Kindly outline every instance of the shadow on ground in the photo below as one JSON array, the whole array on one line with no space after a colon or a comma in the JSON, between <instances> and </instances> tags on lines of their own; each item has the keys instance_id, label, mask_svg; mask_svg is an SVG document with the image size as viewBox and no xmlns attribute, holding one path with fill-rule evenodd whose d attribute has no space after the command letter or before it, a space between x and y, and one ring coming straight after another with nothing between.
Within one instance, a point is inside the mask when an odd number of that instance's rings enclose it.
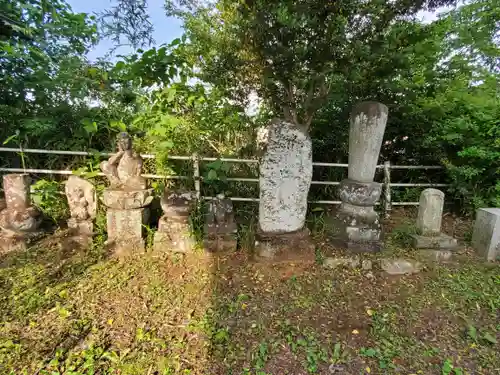
<instances>
[{"instance_id":1,"label":"shadow on ground","mask_svg":"<svg viewBox=\"0 0 500 375\"><path fill-rule=\"evenodd\" d=\"M317 253L309 262L254 263L249 254L242 250L234 253L213 255L200 252L186 256L164 253L148 253L121 260L110 259L96 248L86 252L73 251L65 252L49 241L24 253L4 256L0 268L1 286L0 372L7 374L221 374L413 374L494 374L500 369L499 351L500 272L498 265L487 266L477 263L471 258L466 262L433 268L412 276L389 277L376 268L366 271L355 269L326 269L321 264L323 253L330 252L326 243L319 238Z\"/></svg>"}]
</instances>

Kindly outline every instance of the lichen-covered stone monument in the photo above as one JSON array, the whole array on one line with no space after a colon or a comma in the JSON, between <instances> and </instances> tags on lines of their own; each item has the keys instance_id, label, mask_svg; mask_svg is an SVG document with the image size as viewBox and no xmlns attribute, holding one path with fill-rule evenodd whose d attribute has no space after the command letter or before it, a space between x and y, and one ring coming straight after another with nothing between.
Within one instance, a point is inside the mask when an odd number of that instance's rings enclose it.
<instances>
[{"instance_id":1,"label":"lichen-covered stone monument","mask_svg":"<svg viewBox=\"0 0 500 375\"><path fill-rule=\"evenodd\" d=\"M190 253L194 248L196 243L190 223L190 215L196 201L196 194L192 192L175 193L165 189L163 196L161 198L161 205L163 212L163 216L159 219L158 228L154 238L154 247L156 251L170 251L182 253Z\"/></svg>"},{"instance_id":2,"label":"lichen-covered stone monument","mask_svg":"<svg viewBox=\"0 0 500 375\"><path fill-rule=\"evenodd\" d=\"M340 197L342 202L335 220L335 240L343 247L356 252L371 252L380 251L382 244L382 230L378 213L374 210L374 206L381 194L382 185L373 181L385 130L388 114L388 109L385 105L375 102L362 102L354 107L351 113L349 139L349 155L348 178L340 183Z\"/></svg>"},{"instance_id":3,"label":"lichen-covered stone monument","mask_svg":"<svg viewBox=\"0 0 500 375\"><path fill-rule=\"evenodd\" d=\"M31 180L28 174L11 174L3 176L3 186L5 197L5 207L0 213L0 243L2 251L6 252L25 248L27 241L37 235L37 231L41 222L41 213L31 204L30 187Z\"/></svg>"},{"instance_id":4,"label":"lichen-covered stone monument","mask_svg":"<svg viewBox=\"0 0 500 375\"><path fill-rule=\"evenodd\" d=\"M278 252L301 248L305 250L311 246L308 242L308 233L305 223L307 208L307 199L312 177L312 145L310 137L305 128L280 120L274 120L268 129L267 142L260 164L260 179L259 228L256 245L257 255L263 257L274 257Z\"/></svg>"},{"instance_id":5,"label":"lichen-covered stone monument","mask_svg":"<svg viewBox=\"0 0 500 375\"><path fill-rule=\"evenodd\" d=\"M230 250L236 250L237 244L237 226L234 218L233 205L231 200L227 198L222 194L219 194L211 201L207 205L206 209L204 231L205 239L204 241L205 249L212 252Z\"/></svg>"},{"instance_id":6,"label":"lichen-covered stone monument","mask_svg":"<svg viewBox=\"0 0 500 375\"><path fill-rule=\"evenodd\" d=\"M424 190L421 194L419 204L418 218L416 224L417 230L417 234L412 236L413 240L413 247L422 250L422 254L431 256L437 260L448 260L452 255L452 251L458 247L458 243L456 239L441 232L441 226L444 203L444 193L437 189L430 188Z\"/></svg>"},{"instance_id":7,"label":"lichen-covered stone monument","mask_svg":"<svg viewBox=\"0 0 500 375\"><path fill-rule=\"evenodd\" d=\"M482 208L477 211L476 216L476 220L474 226L472 240L472 246L477 252L481 256L486 260L493 261L500 259L500 208Z\"/></svg>"},{"instance_id":8,"label":"lichen-covered stone monument","mask_svg":"<svg viewBox=\"0 0 500 375\"><path fill-rule=\"evenodd\" d=\"M153 198L153 189L147 189L147 180L141 176L143 160L139 154L135 153L132 147L132 139L128 133L123 132L118 135L117 142L118 151L107 161L101 163L101 169L109 180L111 186L103 191L103 202L107 209L107 224L108 244L117 255L144 250L143 232L149 218L149 206Z\"/></svg>"},{"instance_id":9,"label":"lichen-covered stone monument","mask_svg":"<svg viewBox=\"0 0 500 375\"><path fill-rule=\"evenodd\" d=\"M93 224L97 211L97 199L94 185L88 181L78 176L70 176L65 184L65 193L67 198L70 211L70 218L68 221L68 227L73 234L92 237L94 231Z\"/></svg>"}]
</instances>

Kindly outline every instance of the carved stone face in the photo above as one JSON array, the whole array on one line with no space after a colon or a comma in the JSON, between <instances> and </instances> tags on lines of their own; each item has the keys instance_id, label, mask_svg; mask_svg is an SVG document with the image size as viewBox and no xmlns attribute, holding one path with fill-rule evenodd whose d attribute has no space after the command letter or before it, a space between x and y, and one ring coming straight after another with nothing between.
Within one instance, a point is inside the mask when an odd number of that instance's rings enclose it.
<instances>
[{"instance_id":1,"label":"carved stone face","mask_svg":"<svg viewBox=\"0 0 500 375\"><path fill-rule=\"evenodd\" d=\"M132 146L132 142L131 138L129 134L125 132L122 132L118 134L117 140L117 144L119 151L125 151L130 150Z\"/></svg>"}]
</instances>

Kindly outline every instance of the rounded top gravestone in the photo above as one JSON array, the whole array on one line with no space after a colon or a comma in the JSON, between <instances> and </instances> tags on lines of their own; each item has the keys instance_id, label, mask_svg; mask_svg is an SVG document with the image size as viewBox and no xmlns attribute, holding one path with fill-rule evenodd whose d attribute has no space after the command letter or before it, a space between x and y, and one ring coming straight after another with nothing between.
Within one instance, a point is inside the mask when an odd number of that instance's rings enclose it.
<instances>
[{"instance_id":1,"label":"rounded top gravestone","mask_svg":"<svg viewBox=\"0 0 500 375\"><path fill-rule=\"evenodd\" d=\"M420 234L428 236L439 235L441 230L441 225L444 202L444 193L438 189L428 188L421 193L419 204L419 208L417 222L417 229Z\"/></svg>"},{"instance_id":2,"label":"rounded top gravestone","mask_svg":"<svg viewBox=\"0 0 500 375\"><path fill-rule=\"evenodd\" d=\"M350 121L349 146L349 158L348 175L349 179L361 182L371 182L373 181L388 117L388 108L384 104L376 102L363 102L356 105L351 112Z\"/></svg>"}]
</instances>

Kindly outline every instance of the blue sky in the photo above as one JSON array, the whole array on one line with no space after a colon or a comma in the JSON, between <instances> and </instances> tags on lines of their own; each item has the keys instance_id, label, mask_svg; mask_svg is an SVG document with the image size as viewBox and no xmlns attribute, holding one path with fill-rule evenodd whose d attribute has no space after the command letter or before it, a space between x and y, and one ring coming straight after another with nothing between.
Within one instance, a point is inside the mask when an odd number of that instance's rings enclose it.
<instances>
[{"instance_id":1,"label":"blue sky","mask_svg":"<svg viewBox=\"0 0 500 375\"><path fill-rule=\"evenodd\" d=\"M159 45L163 43L167 43L182 35L182 24L180 20L172 18L166 17L165 12L163 8L164 0L148 0L148 9L151 20L154 26L154 36L155 44ZM100 12L114 4L114 0L67 0L74 12L80 12L92 14ZM104 40L100 43L87 55L92 60L104 56L113 46L113 42ZM124 54L132 52L131 48L122 47L115 52L119 54Z\"/></svg>"}]
</instances>

